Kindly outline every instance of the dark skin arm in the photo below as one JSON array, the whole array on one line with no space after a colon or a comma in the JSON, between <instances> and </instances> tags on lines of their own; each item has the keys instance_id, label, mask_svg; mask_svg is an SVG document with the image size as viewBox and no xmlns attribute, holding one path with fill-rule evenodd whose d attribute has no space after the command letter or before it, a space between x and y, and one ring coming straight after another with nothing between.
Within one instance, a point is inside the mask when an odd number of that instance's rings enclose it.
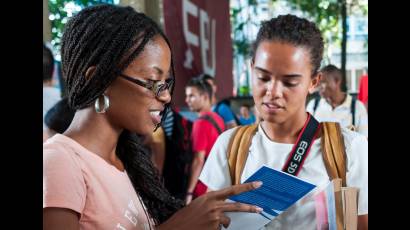
<instances>
[{"instance_id":1,"label":"dark skin arm","mask_svg":"<svg viewBox=\"0 0 410 230\"><path fill-rule=\"evenodd\" d=\"M260 212L256 206L237 203L228 203L224 200L233 195L252 190L259 187L255 182L252 183L248 183L232 186L222 190L210 192L203 195L194 200L187 206L177 212L165 222L156 228L158 230L170 230L174 229L183 230L189 230L193 229L198 230L206 230L219 229L221 223L224 227L228 227L230 223L230 219L223 212L249 212L253 213Z\"/></svg>"},{"instance_id":2,"label":"dark skin arm","mask_svg":"<svg viewBox=\"0 0 410 230\"><path fill-rule=\"evenodd\" d=\"M194 154L194 158L191 165L191 173L189 181L188 189L187 191L188 193L192 193L194 190L201 172L204 165L205 159L205 151L201 151ZM191 202L192 198L192 194L187 194L185 201L187 205L188 204Z\"/></svg>"},{"instance_id":3,"label":"dark skin arm","mask_svg":"<svg viewBox=\"0 0 410 230\"><path fill-rule=\"evenodd\" d=\"M192 230L190 229L200 230L219 229L221 223L226 227L230 224L230 219L223 212L250 212L254 213L262 211L258 207L251 205L236 203L226 203L225 201L228 197L260 187L256 182L252 182L229 187L225 189L208 193L192 201L191 204L178 211L165 222L159 226L156 227L157 230L171 230L175 229L182 230ZM63 230L79 230L79 214L72 210L61 208L43 208L43 230L52 230L56 229Z\"/></svg>"},{"instance_id":4,"label":"dark skin arm","mask_svg":"<svg viewBox=\"0 0 410 230\"><path fill-rule=\"evenodd\" d=\"M80 229L79 222L79 214L76 212L72 210L63 208L44 208L43 211L43 230L53 230L57 229L62 230L78 230Z\"/></svg>"}]
</instances>

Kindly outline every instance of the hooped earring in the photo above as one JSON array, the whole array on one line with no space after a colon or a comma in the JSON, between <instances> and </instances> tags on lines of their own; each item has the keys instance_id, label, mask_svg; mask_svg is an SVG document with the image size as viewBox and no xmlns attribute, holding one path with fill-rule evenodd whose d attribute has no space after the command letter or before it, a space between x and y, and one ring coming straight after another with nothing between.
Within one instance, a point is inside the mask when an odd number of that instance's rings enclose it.
<instances>
[{"instance_id":1,"label":"hooped earring","mask_svg":"<svg viewBox=\"0 0 410 230\"><path fill-rule=\"evenodd\" d=\"M102 94L103 100L103 106L101 109L100 104L100 100L101 96L96 99L95 104L95 111L98 113L105 113L108 109L110 105L109 104L109 100L108 95L107 97L104 93Z\"/></svg>"}]
</instances>

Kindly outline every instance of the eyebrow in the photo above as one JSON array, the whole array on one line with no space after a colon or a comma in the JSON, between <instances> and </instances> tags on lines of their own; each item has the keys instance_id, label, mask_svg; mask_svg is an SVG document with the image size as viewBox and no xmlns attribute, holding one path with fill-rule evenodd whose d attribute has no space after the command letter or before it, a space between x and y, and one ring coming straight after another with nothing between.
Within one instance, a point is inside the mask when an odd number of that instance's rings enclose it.
<instances>
[{"instance_id":1,"label":"eyebrow","mask_svg":"<svg viewBox=\"0 0 410 230\"><path fill-rule=\"evenodd\" d=\"M164 71L160 68L156 66L152 67L156 70L159 75L163 75Z\"/></svg>"},{"instance_id":2,"label":"eyebrow","mask_svg":"<svg viewBox=\"0 0 410 230\"><path fill-rule=\"evenodd\" d=\"M269 71L265 69L255 66L255 69L263 73L271 75L273 74ZM302 77L302 75L300 74L286 74L284 75L283 76L283 77L290 78Z\"/></svg>"}]
</instances>

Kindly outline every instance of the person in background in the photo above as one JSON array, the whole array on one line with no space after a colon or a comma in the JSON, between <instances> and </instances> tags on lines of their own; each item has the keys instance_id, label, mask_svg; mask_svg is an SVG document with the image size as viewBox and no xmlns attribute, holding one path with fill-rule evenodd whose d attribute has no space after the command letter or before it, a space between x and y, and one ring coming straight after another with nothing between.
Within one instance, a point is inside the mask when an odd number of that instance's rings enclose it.
<instances>
[{"instance_id":1,"label":"person in background","mask_svg":"<svg viewBox=\"0 0 410 230\"><path fill-rule=\"evenodd\" d=\"M163 166L163 177L164 185L169 192L175 197L182 200L185 200L190 174L191 165L193 156L192 149L191 135L192 133L192 122L184 117L179 113L177 108L170 108L166 114L162 127L163 127L165 134L165 158Z\"/></svg>"},{"instance_id":2,"label":"person in background","mask_svg":"<svg viewBox=\"0 0 410 230\"><path fill-rule=\"evenodd\" d=\"M108 4L101 4L85 8L72 17L67 23L62 39L61 53L62 59L62 71L67 82L67 95L70 108L76 111L73 120L67 130L62 134L57 134L47 140L43 145L43 229L67 229L71 230L88 229L128 229L137 230L154 229L158 230L177 229L181 230L196 229L219 229L223 226L228 227L230 219L224 213L230 211L261 212L260 208L250 205L224 202L229 196L260 187L261 183L255 182L231 187L202 196L185 207L182 201L171 196L164 186L151 160L149 151L142 144L142 138L150 135L161 124L163 114L170 104L175 78L171 47L167 38L156 23L144 14L136 12L133 8Z\"/></svg>"},{"instance_id":3,"label":"person in background","mask_svg":"<svg viewBox=\"0 0 410 230\"><path fill-rule=\"evenodd\" d=\"M358 132L368 137L368 120L367 111L363 103L342 90L343 87L342 82L342 73L340 69L333 65L327 65L320 70L321 75L320 88L321 100L311 100L307 106L307 111L314 115L319 121L328 121L339 122L342 126Z\"/></svg>"},{"instance_id":4,"label":"person in background","mask_svg":"<svg viewBox=\"0 0 410 230\"><path fill-rule=\"evenodd\" d=\"M212 101L211 99L212 107L212 111L217 113L217 114L223 118L225 125L226 128L229 129L235 127L240 124L240 123L235 114L226 102L225 100L221 101L218 101L217 96L216 98L217 86L214 78L207 74L202 74L197 78L200 78L208 82L212 87Z\"/></svg>"},{"instance_id":5,"label":"person in background","mask_svg":"<svg viewBox=\"0 0 410 230\"><path fill-rule=\"evenodd\" d=\"M198 177L209 154L216 140L221 132L225 130L223 119L216 113L211 111L212 86L208 82L200 78L193 78L187 83L185 90L186 99L185 100L190 110L196 112L199 116L194 122L192 128L192 150L194 155L191 166L191 173L187 190L186 199L186 204L189 204L194 199L206 193L207 187L202 182L198 181Z\"/></svg>"},{"instance_id":6,"label":"person in background","mask_svg":"<svg viewBox=\"0 0 410 230\"><path fill-rule=\"evenodd\" d=\"M55 105L61 98L61 93L59 89L54 86L53 77L52 79L54 67L54 58L52 53L50 49L43 43L43 142L49 137L47 129L47 125L45 123L45 118L47 111L49 111L51 107Z\"/></svg>"},{"instance_id":7,"label":"person in background","mask_svg":"<svg viewBox=\"0 0 410 230\"><path fill-rule=\"evenodd\" d=\"M368 110L368 72L367 67L364 71L364 72L360 79L359 90L358 95L358 99L365 105L367 110Z\"/></svg>"},{"instance_id":8,"label":"person in background","mask_svg":"<svg viewBox=\"0 0 410 230\"><path fill-rule=\"evenodd\" d=\"M241 125L247 125L255 123L256 121L255 117L251 112L248 105L242 105L240 108L240 114L239 118Z\"/></svg>"}]
</instances>

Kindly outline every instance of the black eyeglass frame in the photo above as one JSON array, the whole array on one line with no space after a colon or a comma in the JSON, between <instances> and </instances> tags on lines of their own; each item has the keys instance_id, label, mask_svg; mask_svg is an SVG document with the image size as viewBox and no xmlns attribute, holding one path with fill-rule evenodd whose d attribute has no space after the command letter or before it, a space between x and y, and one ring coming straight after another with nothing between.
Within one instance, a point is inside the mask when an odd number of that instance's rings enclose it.
<instances>
[{"instance_id":1,"label":"black eyeglass frame","mask_svg":"<svg viewBox=\"0 0 410 230\"><path fill-rule=\"evenodd\" d=\"M164 83L160 81L148 80L145 82L136 78L120 73L119 76L138 85L150 90L154 93L155 97L159 97L160 93L161 93L166 90L168 90L170 91L172 86L173 86L174 81L171 77L169 80L171 80L169 82L165 81L165 83Z\"/></svg>"}]
</instances>

